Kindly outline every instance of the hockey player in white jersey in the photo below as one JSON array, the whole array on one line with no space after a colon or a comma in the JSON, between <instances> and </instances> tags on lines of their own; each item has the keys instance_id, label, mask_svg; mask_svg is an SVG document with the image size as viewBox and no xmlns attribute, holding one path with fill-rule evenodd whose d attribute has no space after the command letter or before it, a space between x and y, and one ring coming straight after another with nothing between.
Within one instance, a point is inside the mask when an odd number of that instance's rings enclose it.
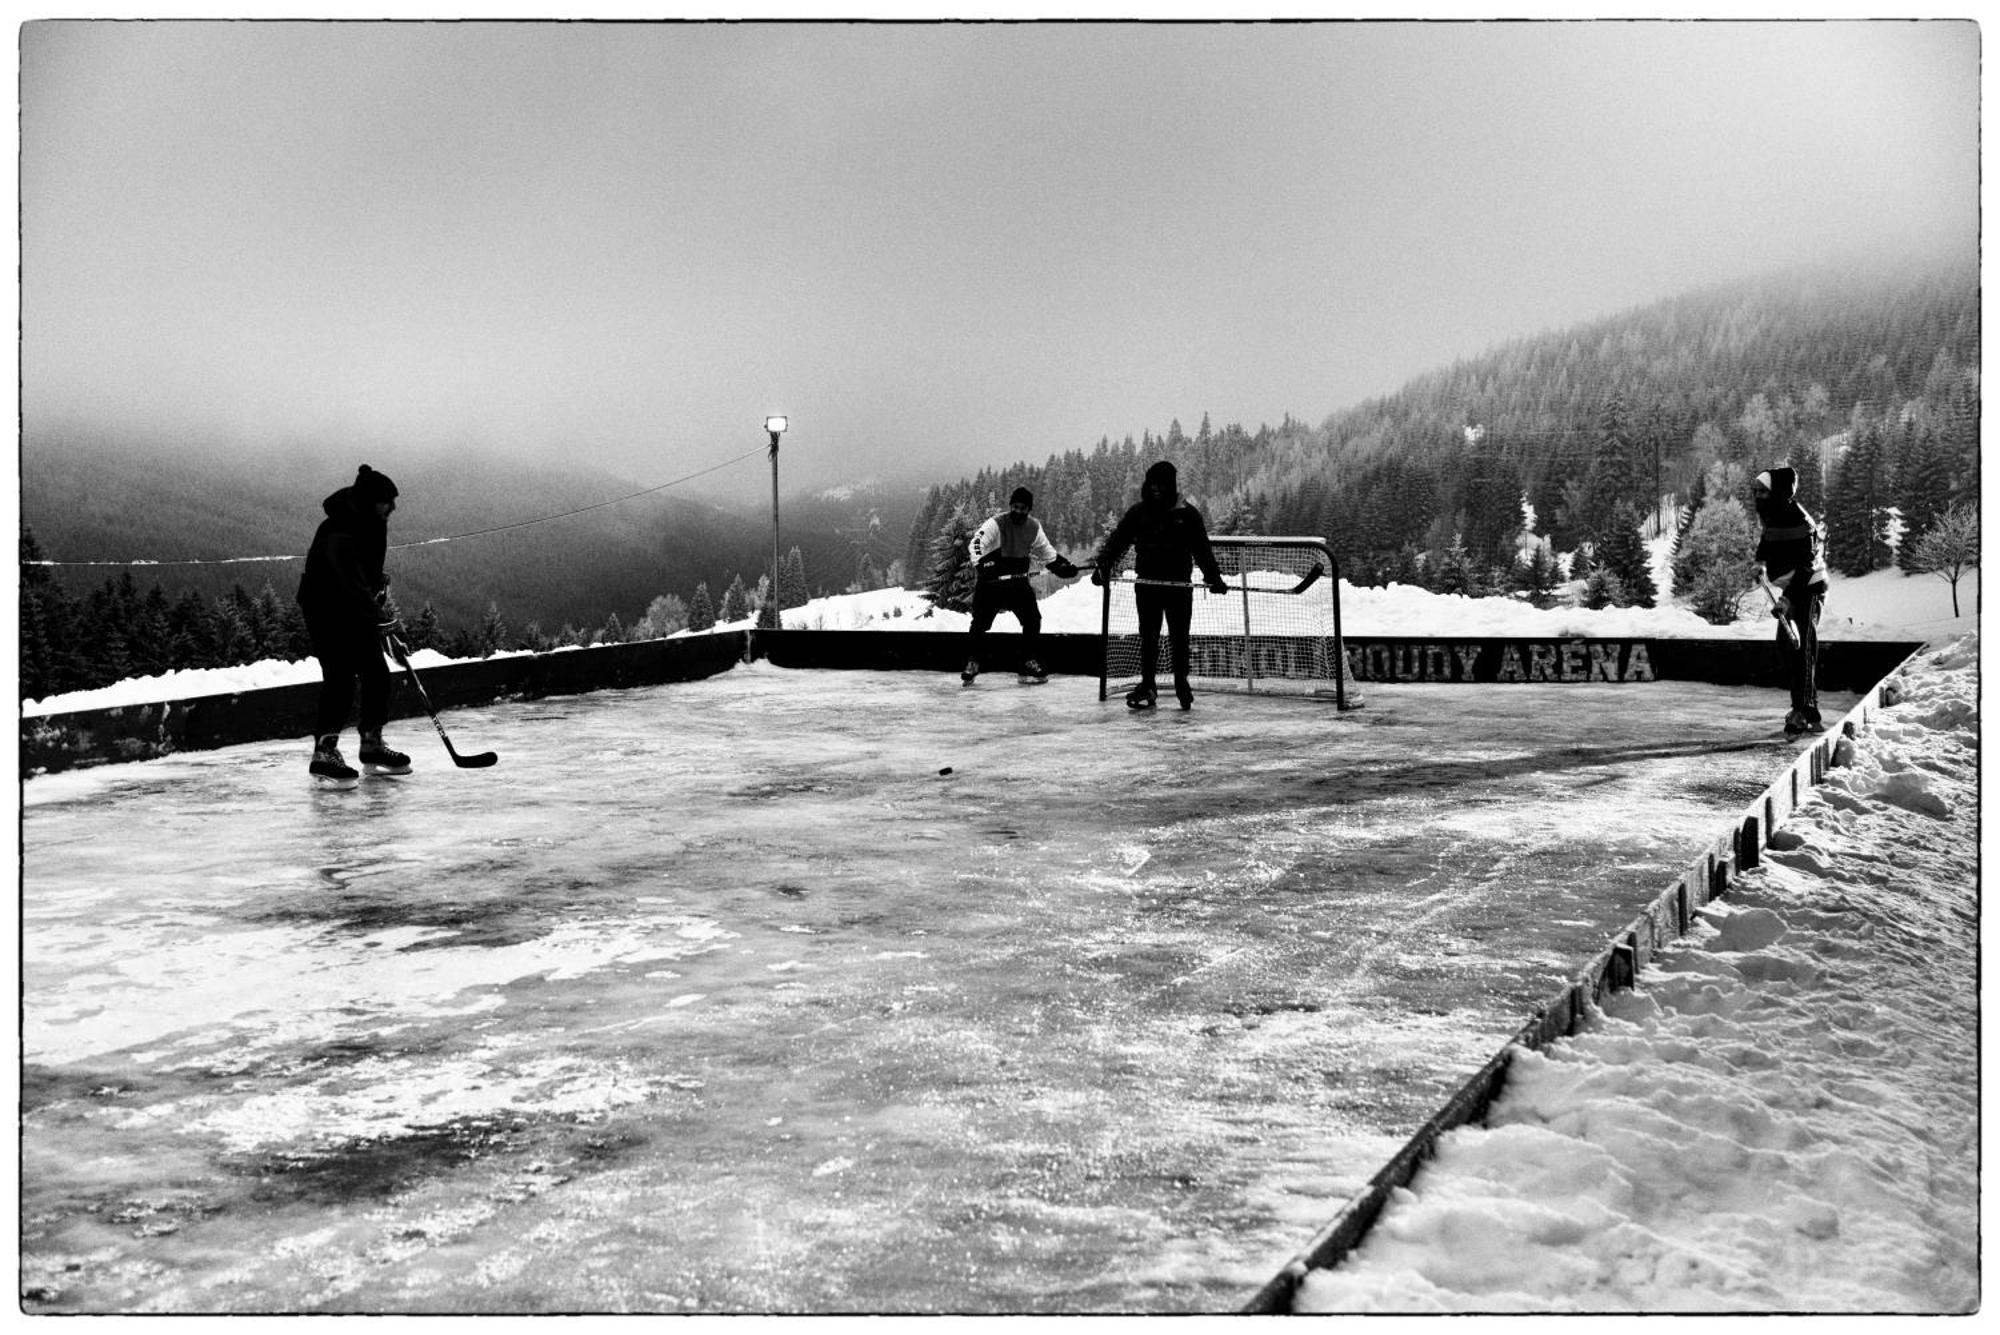
<instances>
[{"instance_id":1,"label":"hockey player in white jersey","mask_svg":"<svg viewBox=\"0 0 2000 1335\"><path fill-rule=\"evenodd\" d=\"M1040 612L1030 578L1032 564L1039 563L1060 578L1073 578L1079 569L1053 547L1038 521L1032 517L1033 496L1025 486L1012 492L1008 512L988 518L971 537L969 550L976 574L972 606L968 659L961 674L962 685L971 686L981 670L986 634L1001 611L1013 612L1023 629L1025 656L1020 668L1020 680L1036 685L1047 681L1047 673L1039 661Z\"/></svg>"}]
</instances>

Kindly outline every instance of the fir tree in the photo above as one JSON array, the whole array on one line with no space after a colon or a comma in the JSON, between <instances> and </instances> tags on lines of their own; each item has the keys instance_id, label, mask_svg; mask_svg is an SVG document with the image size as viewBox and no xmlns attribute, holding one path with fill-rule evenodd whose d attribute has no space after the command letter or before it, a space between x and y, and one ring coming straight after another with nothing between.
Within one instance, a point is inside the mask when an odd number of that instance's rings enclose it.
<instances>
[{"instance_id":1,"label":"fir tree","mask_svg":"<svg viewBox=\"0 0 2000 1335\"><path fill-rule=\"evenodd\" d=\"M171 607L161 586L155 582L139 607L131 639L133 671L138 675L149 676L162 674L172 669L170 619Z\"/></svg>"},{"instance_id":2,"label":"fir tree","mask_svg":"<svg viewBox=\"0 0 2000 1335\"><path fill-rule=\"evenodd\" d=\"M855 581L853 587L855 592L869 592L883 587L883 577L871 553L863 552L858 559Z\"/></svg>"},{"instance_id":3,"label":"fir tree","mask_svg":"<svg viewBox=\"0 0 2000 1335\"><path fill-rule=\"evenodd\" d=\"M216 636L206 607L198 595L189 590L176 602L170 616L170 631L172 643L172 657L177 668L204 668L221 666L215 645Z\"/></svg>"},{"instance_id":4,"label":"fir tree","mask_svg":"<svg viewBox=\"0 0 2000 1335\"><path fill-rule=\"evenodd\" d=\"M709 631L715 625L717 618L707 583L703 581L697 584L688 608L687 625L689 630L698 633Z\"/></svg>"},{"instance_id":5,"label":"fir tree","mask_svg":"<svg viewBox=\"0 0 2000 1335\"><path fill-rule=\"evenodd\" d=\"M254 618L254 630L257 637L259 657L263 659L282 657L284 637L284 607L272 585L267 581L251 601Z\"/></svg>"},{"instance_id":6,"label":"fir tree","mask_svg":"<svg viewBox=\"0 0 2000 1335\"><path fill-rule=\"evenodd\" d=\"M1820 448L1816 442L1796 446L1787 461L1788 466L1793 467L1797 480L1795 498L1801 506L1816 517L1824 517L1826 512L1824 475Z\"/></svg>"},{"instance_id":7,"label":"fir tree","mask_svg":"<svg viewBox=\"0 0 2000 1335\"><path fill-rule=\"evenodd\" d=\"M1523 527L1523 486L1519 468L1500 454L1498 443L1488 431L1467 429L1471 447L1465 500L1466 518L1464 541L1467 550L1479 561L1490 561L1513 553L1515 539Z\"/></svg>"},{"instance_id":8,"label":"fir tree","mask_svg":"<svg viewBox=\"0 0 2000 1335\"><path fill-rule=\"evenodd\" d=\"M1596 547L1597 562L1617 577L1626 601L1618 605L1655 606L1657 599L1657 587L1650 568L1650 554L1642 532L1642 519L1629 501L1622 501L1615 507L1606 530Z\"/></svg>"},{"instance_id":9,"label":"fir tree","mask_svg":"<svg viewBox=\"0 0 2000 1335\"><path fill-rule=\"evenodd\" d=\"M1898 548L1898 562L1906 573L1921 573L1912 566L1920 541L1939 521L1950 507L1951 477L1949 462L1936 435L1927 429L1914 431L1907 444L1898 473L1898 503L1904 525Z\"/></svg>"},{"instance_id":10,"label":"fir tree","mask_svg":"<svg viewBox=\"0 0 2000 1335\"><path fill-rule=\"evenodd\" d=\"M496 602L490 602L478 631L471 636L471 656L485 658L504 648L508 641L507 627Z\"/></svg>"},{"instance_id":11,"label":"fir tree","mask_svg":"<svg viewBox=\"0 0 2000 1335\"><path fill-rule=\"evenodd\" d=\"M1871 422L1858 431L1836 467L1827 500L1827 562L1834 571L1851 576L1864 575L1885 564L1889 550L1886 538L1886 519L1881 508L1885 501L1880 425Z\"/></svg>"},{"instance_id":12,"label":"fir tree","mask_svg":"<svg viewBox=\"0 0 2000 1335\"><path fill-rule=\"evenodd\" d=\"M746 592L740 573L732 581L725 592L718 614L719 621L728 624L735 624L747 619L750 614Z\"/></svg>"},{"instance_id":13,"label":"fir tree","mask_svg":"<svg viewBox=\"0 0 2000 1335\"><path fill-rule=\"evenodd\" d=\"M304 616L303 608L294 600L283 603L279 627L279 655L288 661L297 662L313 656L310 631Z\"/></svg>"},{"instance_id":14,"label":"fir tree","mask_svg":"<svg viewBox=\"0 0 2000 1335\"><path fill-rule=\"evenodd\" d=\"M1591 536L1598 536L1615 523L1618 504L1633 502L1640 489L1634 458L1634 445L1629 412L1622 396L1614 393L1604 404L1599 416L1596 444L1585 497L1586 526Z\"/></svg>"},{"instance_id":15,"label":"fir tree","mask_svg":"<svg viewBox=\"0 0 2000 1335\"><path fill-rule=\"evenodd\" d=\"M1480 597L1484 591L1477 564L1465 547L1457 534L1441 558L1433 588L1436 593Z\"/></svg>"},{"instance_id":16,"label":"fir tree","mask_svg":"<svg viewBox=\"0 0 2000 1335\"><path fill-rule=\"evenodd\" d=\"M437 649L442 639L440 616L433 602L427 599L415 618L406 623L405 641L410 650Z\"/></svg>"},{"instance_id":17,"label":"fir tree","mask_svg":"<svg viewBox=\"0 0 2000 1335\"><path fill-rule=\"evenodd\" d=\"M215 666L236 666L255 661L255 641L253 633L245 618L242 606L232 597L226 596L216 600L212 609L213 639Z\"/></svg>"},{"instance_id":18,"label":"fir tree","mask_svg":"<svg viewBox=\"0 0 2000 1335\"><path fill-rule=\"evenodd\" d=\"M606 621L598 632L597 641L603 644L616 644L625 642L627 638L627 630L617 613L614 609L608 616ZM642 619L641 626L646 623Z\"/></svg>"},{"instance_id":19,"label":"fir tree","mask_svg":"<svg viewBox=\"0 0 2000 1335\"><path fill-rule=\"evenodd\" d=\"M802 555L799 548L794 545L786 555L779 576L779 593L778 604L781 609L788 610L804 606L810 600Z\"/></svg>"},{"instance_id":20,"label":"fir tree","mask_svg":"<svg viewBox=\"0 0 2000 1335\"><path fill-rule=\"evenodd\" d=\"M88 673L82 657L79 631L80 609L42 562L46 558L31 530L24 528L20 542L20 624L21 688L24 698L38 699L84 687Z\"/></svg>"},{"instance_id":21,"label":"fir tree","mask_svg":"<svg viewBox=\"0 0 2000 1335\"><path fill-rule=\"evenodd\" d=\"M1545 609L1553 607L1557 601L1556 592L1561 583L1561 571L1546 540L1536 542L1528 561L1517 566L1514 571L1515 587L1526 595L1532 606Z\"/></svg>"},{"instance_id":22,"label":"fir tree","mask_svg":"<svg viewBox=\"0 0 2000 1335\"><path fill-rule=\"evenodd\" d=\"M1630 596L1618 574L1607 565L1598 561L1592 567L1585 581L1581 602L1586 609L1601 609L1630 605Z\"/></svg>"},{"instance_id":23,"label":"fir tree","mask_svg":"<svg viewBox=\"0 0 2000 1335\"><path fill-rule=\"evenodd\" d=\"M757 607L756 628L774 630L782 628L781 608L772 575L761 575L759 579L754 599Z\"/></svg>"},{"instance_id":24,"label":"fir tree","mask_svg":"<svg viewBox=\"0 0 2000 1335\"><path fill-rule=\"evenodd\" d=\"M936 607L959 612L969 612L975 579L969 556L969 543L973 532L964 505L952 509L933 539L930 552L929 576L923 594Z\"/></svg>"},{"instance_id":25,"label":"fir tree","mask_svg":"<svg viewBox=\"0 0 2000 1335\"><path fill-rule=\"evenodd\" d=\"M1705 503L1707 496L1706 482L1707 474L1706 470L1696 474L1689 486L1687 499L1680 509L1675 534L1669 550L1669 567L1677 591L1681 588L1678 564L1684 538L1701 506Z\"/></svg>"}]
</instances>

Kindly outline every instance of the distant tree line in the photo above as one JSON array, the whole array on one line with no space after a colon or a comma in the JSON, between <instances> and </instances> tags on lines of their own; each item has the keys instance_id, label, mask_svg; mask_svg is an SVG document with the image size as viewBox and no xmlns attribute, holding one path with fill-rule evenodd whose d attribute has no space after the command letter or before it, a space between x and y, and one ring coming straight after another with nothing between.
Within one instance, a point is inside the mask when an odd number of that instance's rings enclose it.
<instances>
[{"instance_id":1,"label":"distant tree line","mask_svg":"<svg viewBox=\"0 0 2000 1335\"><path fill-rule=\"evenodd\" d=\"M174 671L241 666L268 660L299 661L312 656L310 640L300 608L289 592L282 595L268 581L254 596L239 584L217 598L190 591L171 594L157 581L142 592L129 567L82 594L69 593L54 577L33 531L24 528L20 540L20 696L35 700ZM581 627L566 622L552 633L532 619L516 631L497 603L489 603L484 616L471 625L448 625L428 599L412 613L398 605L391 589L390 609L404 624L403 640L414 650L432 649L455 659L479 658L510 649L536 652L661 638L684 631L699 632L805 605L810 599L802 553L794 546L783 561L777 600L771 599L768 575L747 586L738 574L717 601L704 580L685 599L677 594L657 594L629 627L614 610L601 625Z\"/></svg>"},{"instance_id":2,"label":"distant tree line","mask_svg":"<svg viewBox=\"0 0 2000 1335\"><path fill-rule=\"evenodd\" d=\"M1762 469L1787 464L1800 473L1800 500L1826 524L1829 564L1851 576L1897 563L1908 573L1937 568L1923 541L1954 507L1969 513L1978 493L1979 330L1977 280L1967 272L1943 271L1878 279L1795 276L1684 297L1573 330L1522 340L1310 426L1286 416L1279 426L1215 428L1206 416L1192 437L1175 420L1166 431L998 469L931 490L910 531L904 567L940 606L954 605L964 529L999 511L1015 485L1036 492L1036 511L1059 548L1087 552L1134 499L1145 468L1161 457L1176 462L1182 487L1218 533L1318 535L1330 543L1351 583L1412 583L1447 593L1503 593L1546 604L1562 594L1589 606L1650 605L1671 592L1717 622L1734 619L1737 598L1755 586L1750 480ZM1646 540L1673 535L1672 590L1655 587Z\"/></svg>"}]
</instances>

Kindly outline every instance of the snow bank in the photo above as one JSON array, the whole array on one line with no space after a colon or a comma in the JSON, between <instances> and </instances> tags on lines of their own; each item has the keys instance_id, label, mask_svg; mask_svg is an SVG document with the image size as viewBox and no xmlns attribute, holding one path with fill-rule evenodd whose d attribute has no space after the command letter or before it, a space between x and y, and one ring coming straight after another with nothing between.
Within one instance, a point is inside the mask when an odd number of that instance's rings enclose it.
<instances>
[{"instance_id":1,"label":"snow bank","mask_svg":"<svg viewBox=\"0 0 2000 1335\"><path fill-rule=\"evenodd\" d=\"M1978 1308L1977 635L1918 660L1885 689L1895 703L1774 838L1763 865L1739 878L1683 946L1657 957L1634 992L1612 995L1587 1029L1542 1051L1519 1053L1484 1125L1450 1132L1409 1188L1396 1193L1362 1246L1337 1268L1309 1273L1295 1301L1304 1312L1970 1312Z\"/></svg>"}]
</instances>

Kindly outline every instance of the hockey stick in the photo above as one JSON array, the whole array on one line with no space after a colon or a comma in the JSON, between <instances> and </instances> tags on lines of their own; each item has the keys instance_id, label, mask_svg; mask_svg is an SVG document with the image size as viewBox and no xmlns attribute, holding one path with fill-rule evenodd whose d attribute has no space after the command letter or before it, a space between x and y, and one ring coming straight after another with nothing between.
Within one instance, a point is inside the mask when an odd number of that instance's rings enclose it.
<instances>
[{"instance_id":1,"label":"hockey stick","mask_svg":"<svg viewBox=\"0 0 2000 1335\"><path fill-rule=\"evenodd\" d=\"M1042 572L1029 571L1024 572L1000 574L980 577L981 582L999 582L1011 580L1029 579ZM1094 563L1076 564L1075 569L1078 574L1096 568ZM1056 576L1060 579L1068 579L1077 578L1076 574L1071 576Z\"/></svg>"},{"instance_id":2,"label":"hockey stick","mask_svg":"<svg viewBox=\"0 0 2000 1335\"><path fill-rule=\"evenodd\" d=\"M1798 629L1768 583L1760 580L1760 585L1771 604L1774 613L1779 619L1780 633L1789 649L1796 652L1802 647Z\"/></svg>"},{"instance_id":3,"label":"hockey stick","mask_svg":"<svg viewBox=\"0 0 2000 1335\"><path fill-rule=\"evenodd\" d=\"M490 751L464 757L454 748L422 683L408 658L406 649L399 637L389 636L389 643L394 657L409 675L439 736L455 765L461 768L483 768L495 765L498 759L497 754Z\"/></svg>"},{"instance_id":4,"label":"hockey stick","mask_svg":"<svg viewBox=\"0 0 2000 1335\"><path fill-rule=\"evenodd\" d=\"M1294 586L1287 588L1252 586L1245 588L1239 586L1230 588L1229 593L1245 592L1278 594L1288 596L1301 594L1314 585L1325 574L1323 565L1315 563L1303 578ZM1124 582L1135 585L1176 588L1207 588L1205 584L1197 582L1142 579L1135 578Z\"/></svg>"}]
</instances>

